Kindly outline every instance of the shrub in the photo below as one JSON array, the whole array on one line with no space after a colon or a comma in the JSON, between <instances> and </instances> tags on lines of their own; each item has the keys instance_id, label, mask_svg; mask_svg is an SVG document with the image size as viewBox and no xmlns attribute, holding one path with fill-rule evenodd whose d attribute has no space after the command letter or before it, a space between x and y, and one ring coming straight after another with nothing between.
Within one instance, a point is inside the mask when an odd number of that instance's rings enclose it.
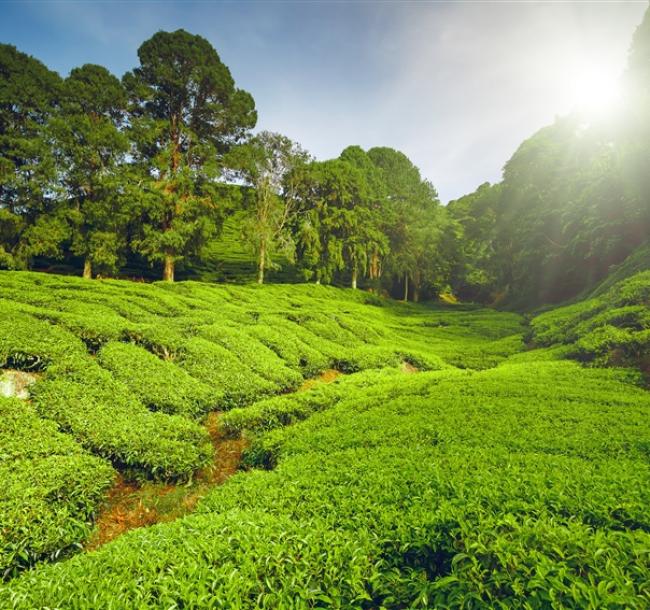
<instances>
[{"instance_id":1,"label":"shrub","mask_svg":"<svg viewBox=\"0 0 650 610\"><path fill-rule=\"evenodd\" d=\"M260 397L274 393L275 386L255 373L241 362L235 355L223 347L215 343L196 337L188 340L185 344L183 353L179 356L177 363L193 377L216 389L223 395L219 407L226 409L249 404Z\"/></svg>"},{"instance_id":2,"label":"shrub","mask_svg":"<svg viewBox=\"0 0 650 610\"><path fill-rule=\"evenodd\" d=\"M185 371L171 362L162 360L139 346L121 343L107 343L98 354L98 363L112 372L115 378L126 386L149 409L166 413L195 417L215 408L223 399L218 390L213 390L208 386L194 379Z\"/></svg>"},{"instance_id":3,"label":"shrub","mask_svg":"<svg viewBox=\"0 0 650 610\"><path fill-rule=\"evenodd\" d=\"M252 449L264 447L276 469L241 474L209 492L194 515L172 523L135 531L93 553L28 573L0 589L0 607L67 607L378 608L613 608L645 608L650 570L647 560L650 525L649 394L628 383L628 374L619 370L588 369L568 361L501 365L494 369L477 372L446 370L407 376L398 372L364 373L320 389L327 393L347 384L345 398L301 422L260 435Z\"/></svg>"},{"instance_id":4,"label":"shrub","mask_svg":"<svg viewBox=\"0 0 650 610\"><path fill-rule=\"evenodd\" d=\"M60 557L85 540L92 528L92 520L105 492L112 483L115 473L108 463L87 454L68 436L60 433L53 422L39 419L31 405L14 399L0 398L0 477L3 483L0 492L0 575L9 576L39 560Z\"/></svg>"},{"instance_id":5,"label":"shrub","mask_svg":"<svg viewBox=\"0 0 650 610\"><path fill-rule=\"evenodd\" d=\"M83 354L85 351L82 343L66 330L23 313L9 310L3 308L3 314L0 318L0 368L9 368L38 371L46 368L54 361L69 353Z\"/></svg>"},{"instance_id":6,"label":"shrub","mask_svg":"<svg viewBox=\"0 0 650 610\"><path fill-rule=\"evenodd\" d=\"M277 354L263 343L242 331L237 329L215 324L198 328L198 335L208 340L218 343L234 354L241 362L246 364L252 371L276 385L276 391L286 391L294 389L302 383L303 377L296 370L290 369Z\"/></svg>"},{"instance_id":7,"label":"shrub","mask_svg":"<svg viewBox=\"0 0 650 610\"><path fill-rule=\"evenodd\" d=\"M183 417L151 412L121 383L89 358L69 358L51 368L46 378L33 386L35 404L40 416L55 420L63 431L67 432L91 452L108 459L119 468L127 469L131 474L166 480L181 480L189 478L194 471L206 465L212 457L212 449L207 432L199 425Z\"/></svg>"},{"instance_id":8,"label":"shrub","mask_svg":"<svg viewBox=\"0 0 650 610\"><path fill-rule=\"evenodd\" d=\"M329 359L309 345L283 329L278 328L270 320L246 328L247 333L257 339L272 350L291 367L300 371L307 377L313 376L329 367Z\"/></svg>"}]
</instances>

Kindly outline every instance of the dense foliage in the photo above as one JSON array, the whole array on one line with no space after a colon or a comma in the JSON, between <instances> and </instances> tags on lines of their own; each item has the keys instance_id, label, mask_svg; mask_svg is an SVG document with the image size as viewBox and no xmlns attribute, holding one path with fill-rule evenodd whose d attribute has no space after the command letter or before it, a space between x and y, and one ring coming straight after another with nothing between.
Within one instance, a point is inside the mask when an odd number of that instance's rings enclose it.
<instances>
[{"instance_id":1,"label":"dense foliage","mask_svg":"<svg viewBox=\"0 0 650 610\"><path fill-rule=\"evenodd\" d=\"M29 566L38 560L57 558L74 549L87 537L92 527L92 519L101 504L103 496L112 483L115 473L108 463L87 453L67 435L60 433L53 422L39 418L34 408L18 400L0 397L0 473L2 484L0 491L0 575L5 577L15 573L17 568Z\"/></svg>"},{"instance_id":2,"label":"dense foliage","mask_svg":"<svg viewBox=\"0 0 650 610\"><path fill-rule=\"evenodd\" d=\"M132 533L95 553L27 574L0 591L0 598L7 607L122 607L126 606L244 608L260 607L433 608L645 608L649 600L647 559L650 475L647 464L649 399L647 393L629 384L628 375L561 362L543 362L531 364L505 364L483 372L448 370L415 375L387 374L380 380L346 384L345 397L319 398L323 411L304 422L257 438L249 452L249 462L276 469L239 475L206 497L196 516Z\"/></svg>"},{"instance_id":3,"label":"dense foliage","mask_svg":"<svg viewBox=\"0 0 650 610\"><path fill-rule=\"evenodd\" d=\"M645 271L615 284L610 289L596 297L568 306L556 309L538 316L532 322L531 340L538 346L564 345L566 354L581 361L595 365L633 366L638 365L646 374L650 374L650 271Z\"/></svg>"},{"instance_id":4,"label":"dense foliage","mask_svg":"<svg viewBox=\"0 0 650 610\"><path fill-rule=\"evenodd\" d=\"M648 397L631 369L601 369L598 365L636 365L647 343L648 273L637 274L578 306L549 311L532 319L527 331L520 316L465 305L427 306L394 303L367 293L315 286L218 287L193 282L138 284L18 272L1 273L1 366L37 372L40 377L30 389L32 405L14 400L3 402L9 484L3 497L3 568L9 576L40 560L65 556L88 536L99 503L117 468L126 478L184 482L212 461L214 449L201 419L207 411L228 409L218 420L222 434L250 439L242 464L262 471L242 474L208 493L197 516L126 535L99 551L30 571L0 587L0 606L15 607L213 606L218 607L494 607L643 607L647 603L648 483ZM314 381L292 394L304 378L333 367L347 373L328 385ZM626 342L597 344L603 327ZM565 359L575 358L593 365L586 368Z\"/></svg>"}]
</instances>

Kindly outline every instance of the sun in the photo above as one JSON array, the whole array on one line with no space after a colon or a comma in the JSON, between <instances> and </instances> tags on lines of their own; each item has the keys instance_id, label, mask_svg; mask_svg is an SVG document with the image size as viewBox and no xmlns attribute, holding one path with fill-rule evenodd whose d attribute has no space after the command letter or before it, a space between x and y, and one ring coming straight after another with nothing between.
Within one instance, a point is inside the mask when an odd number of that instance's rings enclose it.
<instances>
[{"instance_id":1,"label":"sun","mask_svg":"<svg viewBox=\"0 0 650 610\"><path fill-rule=\"evenodd\" d=\"M568 102L572 109L582 114L587 118L592 119L604 118L612 114L620 100L621 95L620 86L620 79L617 73L598 66L587 66L576 67L568 77L566 84L566 94Z\"/></svg>"}]
</instances>

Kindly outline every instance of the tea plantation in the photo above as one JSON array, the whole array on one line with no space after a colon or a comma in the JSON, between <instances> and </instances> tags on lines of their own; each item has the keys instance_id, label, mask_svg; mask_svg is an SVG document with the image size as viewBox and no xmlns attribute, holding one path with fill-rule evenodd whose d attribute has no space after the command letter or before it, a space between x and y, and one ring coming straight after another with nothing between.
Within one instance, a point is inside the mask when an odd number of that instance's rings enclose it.
<instances>
[{"instance_id":1,"label":"tea plantation","mask_svg":"<svg viewBox=\"0 0 650 610\"><path fill-rule=\"evenodd\" d=\"M648 361L650 273L627 277L589 300L531 318L467 305L406 305L365 293L311 285L215 286L193 282L137 284L113 280L97 281L22 272L0 273L0 367L35 374L28 401L5 397L0 403L0 572L0 608L58 609L191 608L466 608L647 608L650 604L650 395L643 386ZM205 417L216 410L222 435L247 438L241 472L204 492L194 512L172 522L136 529L91 552L83 550L115 478L188 486L213 460L221 445L212 443ZM333 383L306 381L331 368L341 373Z\"/></svg>"}]
</instances>

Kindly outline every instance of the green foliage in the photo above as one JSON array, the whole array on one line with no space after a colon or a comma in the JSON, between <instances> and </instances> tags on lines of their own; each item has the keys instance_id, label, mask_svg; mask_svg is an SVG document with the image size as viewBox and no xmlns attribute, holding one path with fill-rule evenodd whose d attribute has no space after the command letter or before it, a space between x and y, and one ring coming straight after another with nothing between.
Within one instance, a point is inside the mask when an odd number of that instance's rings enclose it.
<instances>
[{"instance_id":1,"label":"green foliage","mask_svg":"<svg viewBox=\"0 0 650 610\"><path fill-rule=\"evenodd\" d=\"M197 514L173 523L136 531L94 553L24 575L0 590L0 601L7 607L26 608L44 605L82 607L191 606L242 608L312 607L407 608L643 608L647 606L650 471L647 462L650 399L646 392L627 383L627 376L619 371L582 368L571 361L501 366L483 372L445 371L407 375L398 372L362 374L366 381L355 386L349 378L345 398L300 423L261 435L250 450L276 469L240 474L205 497ZM336 392L336 383L317 392Z\"/></svg>"},{"instance_id":2,"label":"green foliage","mask_svg":"<svg viewBox=\"0 0 650 610\"><path fill-rule=\"evenodd\" d=\"M607 276L588 296L598 296L608 290L615 284L637 273L650 269L650 243L646 243L638 248L621 263L612 268Z\"/></svg>"},{"instance_id":3,"label":"green foliage","mask_svg":"<svg viewBox=\"0 0 650 610\"><path fill-rule=\"evenodd\" d=\"M210 387L196 380L172 362L163 360L140 347L132 344L116 343L109 343L102 348L97 357L99 364L113 373L114 378L124 384L150 410L193 417L215 408L221 398L214 394Z\"/></svg>"},{"instance_id":4,"label":"green foliage","mask_svg":"<svg viewBox=\"0 0 650 610\"><path fill-rule=\"evenodd\" d=\"M294 242L289 230L301 211L295 204L295 190L298 174L310 157L300 146L281 134L262 131L241 146L234 149L228 157L226 163L234 169L235 175L249 185L244 202L242 224L242 236L257 259L257 283L264 283L266 268L274 266L273 255L280 253L291 259L293 258Z\"/></svg>"},{"instance_id":5,"label":"green foliage","mask_svg":"<svg viewBox=\"0 0 650 610\"><path fill-rule=\"evenodd\" d=\"M307 279L312 278L319 282L330 283L336 274L348 268L356 279L356 272L365 272L371 253L384 247L382 236L376 227L377 220L373 211L376 195L361 169L343 159L320 162L313 162L296 177L294 196L297 201L296 206L303 211L296 229L298 259Z\"/></svg>"},{"instance_id":6,"label":"green foliage","mask_svg":"<svg viewBox=\"0 0 650 610\"><path fill-rule=\"evenodd\" d=\"M273 383L262 378L240 361L238 357L220 345L196 336L186 342L183 352L178 360L178 365L192 376L206 384L211 384L224 394L217 405L221 408L226 409L247 404L262 396L272 394L276 389Z\"/></svg>"},{"instance_id":7,"label":"green foliage","mask_svg":"<svg viewBox=\"0 0 650 610\"><path fill-rule=\"evenodd\" d=\"M74 69L64 83L62 108L60 113L49 121L48 129L55 143L61 186L64 194L62 203L55 212L70 228L62 237L69 242L72 253L85 259L84 277L91 277L93 267L102 272L115 273L123 263L126 244L126 227L129 220L124 185L125 157L129 144L125 133L120 129L125 119L126 95L119 80L101 66L88 64Z\"/></svg>"},{"instance_id":8,"label":"green foliage","mask_svg":"<svg viewBox=\"0 0 650 610\"><path fill-rule=\"evenodd\" d=\"M650 355L650 314L648 306L650 302L650 270L633 275L613 285L606 291L591 299L544 313L534 318L531 323L531 339L536 345L547 346L561 344L569 346L567 355L596 365L637 366L645 370L648 365L647 360Z\"/></svg>"},{"instance_id":9,"label":"green foliage","mask_svg":"<svg viewBox=\"0 0 650 610\"><path fill-rule=\"evenodd\" d=\"M296 336L288 333L287 328L280 328L280 324L267 319L266 323L259 324L249 327L246 332L257 339L263 344L267 346L286 362L288 366L301 371L306 377L310 377L327 368L329 364L328 358Z\"/></svg>"},{"instance_id":10,"label":"green foliage","mask_svg":"<svg viewBox=\"0 0 650 610\"><path fill-rule=\"evenodd\" d=\"M112 483L115 474L109 464L84 452L70 437L59 432L55 424L38 418L33 407L21 401L0 397L0 476L2 480L0 495L0 576L10 576L42 559L53 559L61 557L84 541L91 531L93 518L107 489Z\"/></svg>"},{"instance_id":11,"label":"green foliage","mask_svg":"<svg viewBox=\"0 0 650 610\"><path fill-rule=\"evenodd\" d=\"M46 214L52 207L52 187L55 175L54 155L45 135L48 120L56 111L60 95L61 79L57 74L47 69L41 62L10 45L0 44L0 151L0 268L25 268L34 252L30 248L28 229L33 226L39 216Z\"/></svg>"},{"instance_id":12,"label":"green foliage","mask_svg":"<svg viewBox=\"0 0 650 610\"><path fill-rule=\"evenodd\" d=\"M124 83L129 94L131 122L130 133L137 146L136 166L142 176L143 186L138 203L142 214L142 223L133 245L148 261L164 261L164 279L173 280L175 263L200 250L216 233L224 211L218 204L220 193L223 189L216 180L221 173L220 158L231 145L239 141L256 122L257 118L252 97L247 92L235 88L229 69L222 63L216 51L206 39L182 30L171 32L158 32L138 49L140 65L124 77Z\"/></svg>"},{"instance_id":13,"label":"green foliage","mask_svg":"<svg viewBox=\"0 0 650 610\"><path fill-rule=\"evenodd\" d=\"M93 282L41 274L5 272L1 275L0 360L3 366L44 371L44 378L32 388L38 414L55 421L89 451L105 458L132 476L159 479L187 479L213 455L204 429L190 420L213 408L224 409L237 408L297 387L305 376L312 376L332 366L347 372L395 366L405 360L422 370L449 367L448 361L471 367L492 366L520 347L515 343L500 344L521 331L518 316L477 310L406 307L371 297L381 307L367 305L369 295L316 286L217 287L195 283L144 285L111 280Z\"/></svg>"},{"instance_id":14,"label":"green foliage","mask_svg":"<svg viewBox=\"0 0 650 610\"><path fill-rule=\"evenodd\" d=\"M501 191L501 186L484 183L475 192L448 203L447 209L452 217L462 228L462 235L458 243L451 280L455 292L460 299L484 302L490 302L496 287L497 271L494 267L494 245L496 222Z\"/></svg>"},{"instance_id":15,"label":"green foliage","mask_svg":"<svg viewBox=\"0 0 650 610\"><path fill-rule=\"evenodd\" d=\"M400 374L396 369L387 368L382 370L371 370L344 378L327 385L320 384L306 391L291 395L273 397L258 402L246 408L234 409L224 414L220 419L220 426L226 434L237 435L246 430L258 432L289 425L309 417L316 412L331 408L348 395L361 387L372 385L387 391L387 386L395 384L395 376Z\"/></svg>"},{"instance_id":16,"label":"green foliage","mask_svg":"<svg viewBox=\"0 0 650 610\"><path fill-rule=\"evenodd\" d=\"M129 475L171 480L188 479L194 471L206 465L213 455L207 433L201 426L183 417L149 411L126 386L88 357L69 357L49 367L46 378L33 387L35 405L41 416L56 421L61 429L69 434L89 451L110 460L115 466L127 470Z\"/></svg>"},{"instance_id":17,"label":"green foliage","mask_svg":"<svg viewBox=\"0 0 650 610\"><path fill-rule=\"evenodd\" d=\"M221 325L212 325L198 328L199 336L220 344L237 357L241 362L246 364L254 373L275 384L277 393L294 389L302 383L303 379L302 375L295 370L288 367L283 360L271 349L262 342L256 339L245 332L234 327L228 327Z\"/></svg>"},{"instance_id":18,"label":"green foliage","mask_svg":"<svg viewBox=\"0 0 650 610\"><path fill-rule=\"evenodd\" d=\"M383 228L389 243L389 253L385 266L394 284L404 282L403 289L404 300L408 300L411 291L416 302L422 296L437 296L444 287L449 275L446 269L446 240L453 236L454 230L448 223L448 215L440 208L436 190L431 183L421 177L419 169L401 152L385 147L375 147L368 151L367 156L379 171L388 197L381 209Z\"/></svg>"},{"instance_id":19,"label":"green foliage","mask_svg":"<svg viewBox=\"0 0 650 610\"><path fill-rule=\"evenodd\" d=\"M37 371L45 369L50 363L68 354L84 354L83 344L76 337L62 328L36 318L23 312L11 302L1 300L0 306L0 368L8 368Z\"/></svg>"}]
</instances>

